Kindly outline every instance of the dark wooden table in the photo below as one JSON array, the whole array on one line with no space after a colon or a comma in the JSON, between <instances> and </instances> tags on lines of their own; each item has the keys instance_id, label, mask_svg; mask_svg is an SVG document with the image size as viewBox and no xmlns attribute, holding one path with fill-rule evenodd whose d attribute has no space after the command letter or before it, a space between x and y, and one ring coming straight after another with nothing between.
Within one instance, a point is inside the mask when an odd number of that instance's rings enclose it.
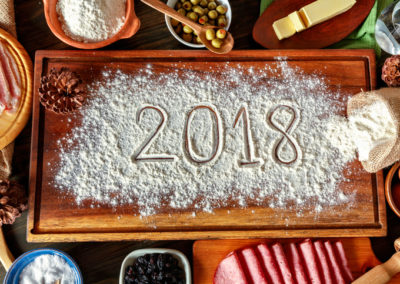
<instances>
[{"instance_id":1,"label":"dark wooden table","mask_svg":"<svg viewBox=\"0 0 400 284\"><path fill-rule=\"evenodd\" d=\"M3 228L9 248L15 257L28 250L44 247L58 248L70 254L78 263L81 269L86 283L118 283L119 269L124 257L133 250L146 247L170 247L180 249L191 259L191 253L192 241L156 242L120 242L98 243L49 243L30 244L26 242L26 222L27 216L26 212L14 224ZM15 0L16 16L18 39L26 49L34 61L35 50L46 49L73 49L57 39L50 31L46 24L43 12L43 3L39 0ZM140 31L132 38L119 41L106 48L112 50L153 49L185 49L185 47L175 40L167 29L163 16L140 2L135 1L136 12L142 23ZM230 30L235 38L235 49L257 49L262 48L253 41L251 34L252 28L259 14L259 0L231 0L233 15L233 22ZM17 178L20 182L27 186L28 182L31 126L30 122L17 139L13 163L13 177ZM393 252L393 240L400 235L400 220L388 209L389 230L388 237L372 239L374 249L381 261L385 261ZM4 268L0 267L0 280L2 283L5 273Z\"/></svg>"}]
</instances>

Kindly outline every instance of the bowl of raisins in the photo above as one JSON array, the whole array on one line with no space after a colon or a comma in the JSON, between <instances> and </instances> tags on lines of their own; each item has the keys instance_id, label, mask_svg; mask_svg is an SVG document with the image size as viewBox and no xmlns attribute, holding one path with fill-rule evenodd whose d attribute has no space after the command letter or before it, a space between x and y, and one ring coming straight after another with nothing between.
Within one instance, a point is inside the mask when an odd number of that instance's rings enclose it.
<instances>
[{"instance_id":1,"label":"bowl of raisins","mask_svg":"<svg viewBox=\"0 0 400 284\"><path fill-rule=\"evenodd\" d=\"M173 249L155 248L151 248L147 249L136 250L127 255L124 260L121 267L119 284L154 284L162 283L191 284L191 271L190 264L186 256L179 251Z\"/></svg>"},{"instance_id":2,"label":"bowl of raisins","mask_svg":"<svg viewBox=\"0 0 400 284\"><path fill-rule=\"evenodd\" d=\"M206 26L214 26L227 31L231 25L232 13L229 1L227 0L168 0L167 5L198 24ZM174 37L184 45L194 48L201 48L205 47L198 37L190 27L184 25L178 21L173 19L166 15L165 18L166 23L169 30Z\"/></svg>"}]
</instances>

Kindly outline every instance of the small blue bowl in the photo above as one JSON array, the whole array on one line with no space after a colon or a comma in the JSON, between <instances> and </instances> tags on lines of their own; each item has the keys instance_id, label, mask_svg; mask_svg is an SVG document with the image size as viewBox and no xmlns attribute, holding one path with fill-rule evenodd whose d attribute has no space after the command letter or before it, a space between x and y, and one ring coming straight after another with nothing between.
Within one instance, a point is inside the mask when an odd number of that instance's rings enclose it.
<instances>
[{"instance_id":1,"label":"small blue bowl","mask_svg":"<svg viewBox=\"0 0 400 284\"><path fill-rule=\"evenodd\" d=\"M75 275L76 280L74 284L82 284L83 282L81 273L79 268L75 261L71 257L65 253L59 250L54 249L50 249L44 248L46 249L38 249L27 252L23 254L15 260L6 275L3 284L18 284L20 275L24 268L29 264L36 258L42 255L48 254L52 255L56 255L64 259L69 266L71 267Z\"/></svg>"}]
</instances>

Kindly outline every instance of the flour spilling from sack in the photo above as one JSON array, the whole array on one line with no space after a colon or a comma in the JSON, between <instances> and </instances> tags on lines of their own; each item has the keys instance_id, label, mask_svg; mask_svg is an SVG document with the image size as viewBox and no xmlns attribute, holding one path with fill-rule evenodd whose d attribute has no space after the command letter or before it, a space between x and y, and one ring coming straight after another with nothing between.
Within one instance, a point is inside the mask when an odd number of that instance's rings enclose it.
<instances>
[{"instance_id":1,"label":"flour spilling from sack","mask_svg":"<svg viewBox=\"0 0 400 284\"><path fill-rule=\"evenodd\" d=\"M58 190L73 193L78 205L87 200L115 207L127 204L137 205L142 216L154 215L162 208L211 212L215 209L228 206L244 207L254 205L276 208L291 208L321 211L337 205L351 205L355 199L354 193L340 189L339 184L348 182L343 173L347 164L356 158L356 149L354 143L342 143L333 137L347 135L347 121L338 114L344 113L348 97L330 90L322 75L306 75L300 69L290 67L286 61L280 61L273 67L269 66L259 69L247 69L233 63L222 66L210 66L209 72L191 71L190 66L154 72L153 66L149 65L133 74L126 74L120 71L105 70L101 78L89 87L89 98L86 104L76 115L82 118L82 123L76 126L63 138L58 141L61 150L58 164L54 164L54 185ZM242 166L241 161L250 159L258 162L249 166ZM327 130L330 125L339 126L331 131ZM279 161L294 160L289 165ZM149 157L165 158L150 161Z\"/></svg>"}]
</instances>

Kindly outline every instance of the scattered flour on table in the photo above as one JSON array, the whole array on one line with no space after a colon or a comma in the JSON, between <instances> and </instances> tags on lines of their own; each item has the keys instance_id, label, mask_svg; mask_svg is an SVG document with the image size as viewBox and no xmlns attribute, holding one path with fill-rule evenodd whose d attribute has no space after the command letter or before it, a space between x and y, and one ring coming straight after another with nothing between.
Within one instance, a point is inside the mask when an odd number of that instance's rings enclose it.
<instances>
[{"instance_id":1,"label":"scattered flour on table","mask_svg":"<svg viewBox=\"0 0 400 284\"><path fill-rule=\"evenodd\" d=\"M61 256L55 255L45 254L37 257L29 264L23 269L20 275L20 284L53 284L57 280L61 279L61 284L70 284L75 283L76 278L74 272L70 266Z\"/></svg>"},{"instance_id":2,"label":"scattered flour on table","mask_svg":"<svg viewBox=\"0 0 400 284\"><path fill-rule=\"evenodd\" d=\"M110 38L116 34L122 27L125 21L126 7L126 0L58 0L56 8L63 30L67 36L75 40L83 42L99 42Z\"/></svg>"},{"instance_id":3,"label":"scattered flour on table","mask_svg":"<svg viewBox=\"0 0 400 284\"><path fill-rule=\"evenodd\" d=\"M87 103L76 115L82 118L81 124L74 127L67 136L58 141L61 149L59 164L55 165L54 185L60 190L73 193L79 205L84 201L98 202L115 207L121 204L138 204L141 216L145 216L157 213L161 205L180 210L192 207L197 211L211 212L216 208L234 204L238 207L258 205L276 208L289 208L323 210L333 206L354 203L354 193L345 192L337 188L339 184L347 181L343 174L346 165L356 157L355 147L351 142L343 153L327 129L328 125L347 125L346 120L338 115L344 112L348 97L330 91L322 76L303 74L302 70L290 67L286 61L280 61L273 68L267 65L260 69L246 69L232 63L217 67L210 67L210 72L170 69L164 73L154 72L151 64L131 75L118 71L105 70L101 79L91 85L89 89L90 98ZM297 117L292 129L285 134L298 144L299 159L291 165L281 164L274 156L274 149L284 135L277 128L285 132L294 114L282 107L278 107L272 118L275 128L268 121L268 116L273 109L282 105L289 106L295 110ZM176 157L175 161L143 162L134 159L161 123L161 114L153 109L144 109L138 122L138 112L145 106L155 106L165 111L165 126L141 155L168 155ZM241 167L239 162L247 157L243 115L238 121L237 126L233 127L236 116L242 106L247 107L250 136L253 148L253 156L262 162L254 167ZM197 109L191 117L189 138L192 146L192 157L210 158L218 146L216 140L221 139L222 149L211 162L200 164L193 162L185 147L186 120L191 110L198 105L209 106L215 113L205 108ZM293 146L285 136L278 152L282 160L289 160L296 154ZM340 130L336 136L344 135L346 130ZM220 122L220 134L215 130Z\"/></svg>"}]
</instances>

